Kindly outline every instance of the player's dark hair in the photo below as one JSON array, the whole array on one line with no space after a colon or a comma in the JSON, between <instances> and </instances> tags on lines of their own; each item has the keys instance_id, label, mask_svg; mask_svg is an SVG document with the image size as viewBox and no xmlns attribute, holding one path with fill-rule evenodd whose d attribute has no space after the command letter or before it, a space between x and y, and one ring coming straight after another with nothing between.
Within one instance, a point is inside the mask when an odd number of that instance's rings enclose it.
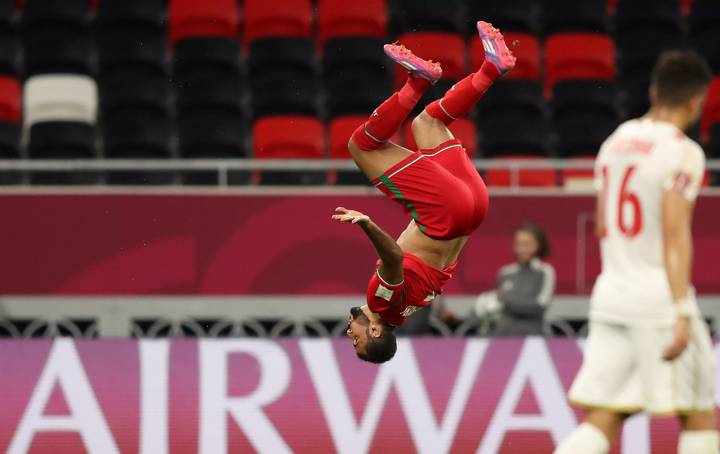
<instances>
[{"instance_id":1,"label":"player's dark hair","mask_svg":"<svg viewBox=\"0 0 720 454\"><path fill-rule=\"evenodd\" d=\"M516 232L521 232L519 231L530 233L534 237L538 244L538 248L535 256L539 258L544 258L549 256L552 252L550 242L544 230L537 224L529 222L521 225L517 228Z\"/></svg>"},{"instance_id":2,"label":"player's dark hair","mask_svg":"<svg viewBox=\"0 0 720 454\"><path fill-rule=\"evenodd\" d=\"M694 51L675 51L664 52L659 58L651 74L651 85L656 93L656 99L659 104L674 107L683 105L693 97L703 92L708 86L712 78L712 72L706 61Z\"/></svg>"},{"instance_id":3,"label":"player's dark hair","mask_svg":"<svg viewBox=\"0 0 720 454\"><path fill-rule=\"evenodd\" d=\"M368 362L379 364L386 362L393 358L397 349L397 340L394 332L394 327L383 323L383 329L381 335L377 337L371 336L368 328L367 342L364 354L359 352L356 355L361 359Z\"/></svg>"}]
</instances>

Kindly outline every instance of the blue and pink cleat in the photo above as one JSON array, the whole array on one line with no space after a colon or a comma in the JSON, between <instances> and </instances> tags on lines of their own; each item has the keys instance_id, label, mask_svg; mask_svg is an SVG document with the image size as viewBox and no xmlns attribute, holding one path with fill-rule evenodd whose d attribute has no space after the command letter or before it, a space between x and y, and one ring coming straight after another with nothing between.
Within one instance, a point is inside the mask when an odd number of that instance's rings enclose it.
<instances>
[{"instance_id":1,"label":"blue and pink cleat","mask_svg":"<svg viewBox=\"0 0 720 454\"><path fill-rule=\"evenodd\" d=\"M500 31L491 24L483 21L477 21L477 29L485 51L485 60L489 62L495 66L500 76L502 76L514 68L516 62L516 58L508 48L506 44L503 36Z\"/></svg>"},{"instance_id":2,"label":"blue and pink cleat","mask_svg":"<svg viewBox=\"0 0 720 454\"><path fill-rule=\"evenodd\" d=\"M394 44L386 44L383 49L388 57L409 71L410 75L416 77L428 80L430 83L435 84L442 76L442 69L439 63L433 62L429 60L425 60L413 54L414 53L402 45L396 43Z\"/></svg>"}]
</instances>

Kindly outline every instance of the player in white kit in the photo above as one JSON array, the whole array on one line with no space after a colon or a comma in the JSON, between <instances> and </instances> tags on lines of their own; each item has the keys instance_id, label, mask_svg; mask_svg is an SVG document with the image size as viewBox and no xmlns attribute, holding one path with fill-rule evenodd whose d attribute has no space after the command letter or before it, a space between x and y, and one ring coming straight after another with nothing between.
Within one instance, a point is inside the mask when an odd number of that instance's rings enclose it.
<instances>
[{"instance_id":1,"label":"player in white kit","mask_svg":"<svg viewBox=\"0 0 720 454\"><path fill-rule=\"evenodd\" d=\"M650 92L652 107L646 116L623 123L602 145L595 166L598 235L601 240L602 272L595 284L591 297L590 330L585 348L583 364L569 392L570 402L587 410L585 421L556 448L555 454L604 454L609 451L625 419L632 414L644 411L654 415L678 415L683 428L678 445L678 454L718 454L719 445L714 402L714 358L709 332L700 315L690 283L692 248L691 226L693 207L704 177L705 160L702 148L682 132L696 123L701 114L711 74L707 64L694 53L673 51L662 55L653 72Z\"/></svg>"}]
</instances>

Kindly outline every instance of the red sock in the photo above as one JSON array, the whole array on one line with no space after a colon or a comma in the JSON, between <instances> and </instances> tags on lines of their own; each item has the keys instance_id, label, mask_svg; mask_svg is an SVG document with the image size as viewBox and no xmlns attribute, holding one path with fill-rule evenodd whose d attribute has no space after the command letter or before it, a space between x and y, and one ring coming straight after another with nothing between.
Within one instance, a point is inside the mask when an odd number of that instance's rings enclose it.
<instances>
[{"instance_id":1,"label":"red sock","mask_svg":"<svg viewBox=\"0 0 720 454\"><path fill-rule=\"evenodd\" d=\"M356 129L352 136L352 140L360 149L370 151L379 148L396 133L406 118L430 86L430 82L420 78L408 77L406 84L377 108L370 117L367 122Z\"/></svg>"},{"instance_id":2,"label":"red sock","mask_svg":"<svg viewBox=\"0 0 720 454\"><path fill-rule=\"evenodd\" d=\"M428 105L425 110L432 117L448 124L466 115L482 97L487 90L494 82L498 78L499 74L495 66L488 62L484 62L481 68L475 73L468 76L457 83L445 94L443 98L435 101Z\"/></svg>"}]
</instances>

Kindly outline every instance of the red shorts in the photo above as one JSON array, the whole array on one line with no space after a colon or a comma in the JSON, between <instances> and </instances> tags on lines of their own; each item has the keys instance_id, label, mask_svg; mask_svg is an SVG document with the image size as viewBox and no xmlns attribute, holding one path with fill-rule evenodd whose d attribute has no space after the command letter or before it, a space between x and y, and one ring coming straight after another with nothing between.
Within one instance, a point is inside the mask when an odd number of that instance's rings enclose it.
<instances>
[{"instance_id":1,"label":"red shorts","mask_svg":"<svg viewBox=\"0 0 720 454\"><path fill-rule=\"evenodd\" d=\"M431 150L420 150L392 167L372 182L389 197L402 205L406 213L410 215L423 233L433 238L444 240L470 235L482 222L487 212L489 200L486 186L459 140L452 139Z\"/></svg>"}]
</instances>

